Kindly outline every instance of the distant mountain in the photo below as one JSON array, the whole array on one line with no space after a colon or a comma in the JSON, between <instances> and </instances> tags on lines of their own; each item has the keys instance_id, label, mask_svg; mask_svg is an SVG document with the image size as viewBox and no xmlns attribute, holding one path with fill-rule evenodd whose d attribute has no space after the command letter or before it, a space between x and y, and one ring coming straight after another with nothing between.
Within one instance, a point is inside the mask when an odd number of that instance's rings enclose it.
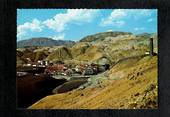
<instances>
[{"instance_id":1,"label":"distant mountain","mask_svg":"<svg viewBox=\"0 0 170 117\"><path fill-rule=\"evenodd\" d=\"M128 32L123 32L116 31L112 32L105 32L99 33L92 35L87 36L81 39L80 42L89 42L102 41L107 37L115 37L119 35L132 35L132 33Z\"/></svg>"},{"instance_id":2,"label":"distant mountain","mask_svg":"<svg viewBox=\"0 0 170 117\"><path fill-rule=\"evenodd\" d=\"M73 45L75 45L73 44L76 42L72 41L67 40L69 41L63 40L54 40L50 38L47 38L42 37L38 38L33 38L25 40L19 41L17 43L17 47L19 48L31 46L48 46L46 47L54 46L58 46L62 45L69 46L69 47Z\"/></svg>"},{"instance_id":3,"label":"distant mountain","mask_svg":"<svg viewBox=\"0 0 170 117\"><path fill-rule=\"evenodd\" d=\"M143 33L135 35L138 37L148 38L153 37L153 38L157 37L157 33Z\"/></svg>"}]
</instances>

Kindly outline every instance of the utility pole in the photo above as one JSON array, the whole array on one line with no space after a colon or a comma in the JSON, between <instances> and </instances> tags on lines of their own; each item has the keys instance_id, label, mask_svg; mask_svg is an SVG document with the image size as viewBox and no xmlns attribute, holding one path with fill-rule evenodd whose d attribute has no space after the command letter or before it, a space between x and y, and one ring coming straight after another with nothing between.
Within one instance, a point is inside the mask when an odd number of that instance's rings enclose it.
<instances>
[{"instance_id":1,"label":"utility pole","mask_svg":"<svg viewBox=\"0 0 170 117\"><path fill-rule=\"evenodd\" d=\"M150 38L150 43L149 47L150 45L149 49L150 49L149 53L152 58L153 54L153 38Z\"/></svg>"}]
</instances>

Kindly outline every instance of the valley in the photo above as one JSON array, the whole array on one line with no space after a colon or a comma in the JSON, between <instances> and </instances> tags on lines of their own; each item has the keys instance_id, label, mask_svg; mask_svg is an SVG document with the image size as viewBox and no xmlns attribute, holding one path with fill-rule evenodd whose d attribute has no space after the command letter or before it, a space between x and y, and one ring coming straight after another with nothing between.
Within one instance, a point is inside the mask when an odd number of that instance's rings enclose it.
<instances>
[{"instance_id":1,"label":"valley","mask_svg":"<svg viewBox=\"0 0 170 117\"><path fill-rule=\"evenodd\" d=\"M23 46L19 41L19 45L16 51L16 64L17 74L18 100L20 108L39 109L133 109L158 108L158 41L157 34L153 33L154 34L145 33L136 35L129 32L121 32L115 31L113 32L105 32L89 35L76 42L67 41L67 43L61 44L52 43L51 39L49 43L47 38L44 43L40 38L34 40L34 45L28 45L33 42L23 42ZM149 46L151 45L150 39L152 38L153 47ZM21 104L28 101L30 101L29 104ZM37 94L37 98L33 100L29 99L36 97ZM38 40L41 40L40 44ZM35 44L37 40L38 44Z\"/></svg>"}]
</instances>

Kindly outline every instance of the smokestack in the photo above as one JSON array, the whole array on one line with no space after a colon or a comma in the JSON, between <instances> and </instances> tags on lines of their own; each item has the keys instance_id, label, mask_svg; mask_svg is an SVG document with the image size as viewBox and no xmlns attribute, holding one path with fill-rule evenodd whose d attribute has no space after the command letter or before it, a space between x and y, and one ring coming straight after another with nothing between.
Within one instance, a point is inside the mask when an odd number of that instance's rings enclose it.
<instances>
[{"instance_id":1,"label":"smokestack","mask_svg":"<svg viewBox=\"0 0 170 117\"><path fill-rule=\"evenodd\" d=\"M150 38L150 43L149 47L150 45L149 50L150 48L149 53L152 58L153 54L153 38Z\"/></svg>"}]
</instances>

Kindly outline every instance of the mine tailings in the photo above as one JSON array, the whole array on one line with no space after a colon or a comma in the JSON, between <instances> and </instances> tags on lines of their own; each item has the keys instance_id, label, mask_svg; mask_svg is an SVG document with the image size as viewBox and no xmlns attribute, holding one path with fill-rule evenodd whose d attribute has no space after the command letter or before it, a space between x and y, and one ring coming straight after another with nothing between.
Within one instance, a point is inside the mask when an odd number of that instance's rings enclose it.
<instances>
[{"instance_id":1,"label":"mine tailings","mask_svg":"<svg viewBox=\"0 0 170 117\"><path fill-rule=\"evenodd\" d=\"M35 75L31 73L28 73L28 74L21 76L17 76L17 107L20 108L26 108L30 106L42 98L48 95L50 95L52 94L52 90L58 86L66 82L66 80L64 79L55 79L49 76L50 75L41 74Z\"/></svg>"},{"instance_id":2,"label":"mine tailings","mask_svg":"<svg viewBox=\"0 0 170 117\"><path fill-rule=\"evenodd\" d=\"M39 68L41 67L34 68L28 67L24 67L20 69L18 69L17 76L17 107L20 108L27 108L39 100L45 97L46 96L54 94L63 93L70 91L77 88L81 85L87 82L87 78L89 77L84 77L80 76L77 78L70 79L69 81L63 78L59 79L53 78L51 75L45 74L44 73L45 68Z\"/></svg>"}]
</instances>

